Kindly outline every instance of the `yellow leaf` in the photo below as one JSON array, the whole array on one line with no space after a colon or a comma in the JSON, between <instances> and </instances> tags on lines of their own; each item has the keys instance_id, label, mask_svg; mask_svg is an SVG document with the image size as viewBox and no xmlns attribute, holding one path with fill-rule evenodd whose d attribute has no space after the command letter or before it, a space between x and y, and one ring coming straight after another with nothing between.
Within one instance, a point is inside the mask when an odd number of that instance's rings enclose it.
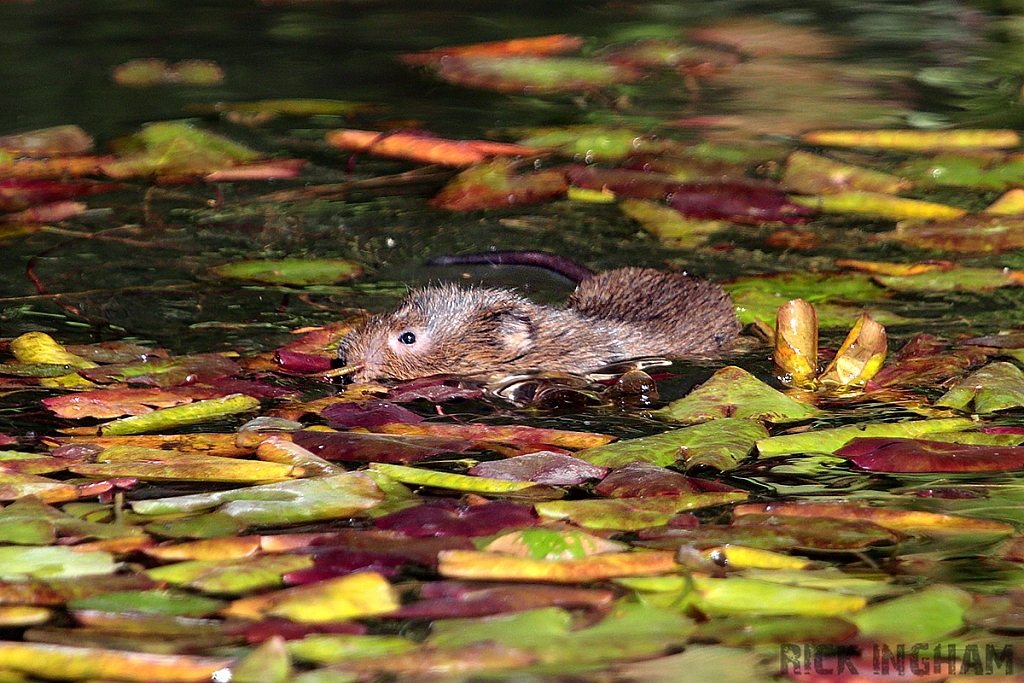
<instances>
[{"instance_id":1,"label":"yellow leaf","mask_svg":"<svg viewBox=\"0 0 1024 683\"><path fill-rule=\"evenodd\" d=\"M860 317L840 347L835 356L818 379L823 383L837 385L844 387L862 384L875 375L881 368L887 352L887 340L885 328L874 320L865 312Z\"/></svg>"},{"instance_id":2,"label":"yellow leaf","mask_svg":"<svg viewBox=\"0 0 1024 683\"><path fill-rule=\"evenodd\" d=\"M271 593L237 600L221 612L227 616L251 619L259 619L266 615L280 616L300 622L319 623L361 618L394 611L400 606L397 593L383 576L374 572L359 572L353 574Z\"/></svg>"},{"instance_id":3,"label":"yellow leaf","mask_svg":"<svg viewBox=\"0 0 1024 683\"><path fill-rule=\"evenodd\" d=\"M785 376L796 386L803 386L809 383L817 373L817 358L818 328L816 312L812 304L802 299L794 299L779 307L776 320L775 348L773 356L776 364Z\"/></svg>"},{"instance_id":4,"label":"yellow leaf","mask_svg":"<svg viewBox=\"0 0 1024 683\"><path fill-rule=\"evenodd\" d=\"M595 555L583 559L569 560L541 561L494 553L462 550L448 550L439 552L439 573L446 577L480 580L514 580L565 583L588 582L620 577L657 575L672 572L679 568L671 552L646 551Z\"/></svg>"}]
</instances>

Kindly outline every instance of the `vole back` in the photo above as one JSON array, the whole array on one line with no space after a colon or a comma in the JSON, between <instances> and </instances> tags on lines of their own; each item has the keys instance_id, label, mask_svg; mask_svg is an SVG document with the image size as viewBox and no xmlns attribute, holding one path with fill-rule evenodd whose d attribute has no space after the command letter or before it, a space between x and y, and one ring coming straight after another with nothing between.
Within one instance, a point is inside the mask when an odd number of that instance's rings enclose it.
<instances>
[{"instance_id":1,"label":"vole back","mask_svg":"<svg viewBox=\"0 0 1024 683\"><path fill-rule=\"evenodd\" d=\"M531 370L548 370L584 374L610 363L648 355L679 356L713 352L736 337L740 327L727 294L719 286L698 278L648 269L626 268L601 273L583 281L563 308L538 305L507 289L465 289L449 284L427 287L410 292L394 312L372 318L349 334L339 346L339 358L360 368L352 375L358 381L377 379L410 379L433 374L490 375L522 373Z\"/></svg>"}]
</instances>

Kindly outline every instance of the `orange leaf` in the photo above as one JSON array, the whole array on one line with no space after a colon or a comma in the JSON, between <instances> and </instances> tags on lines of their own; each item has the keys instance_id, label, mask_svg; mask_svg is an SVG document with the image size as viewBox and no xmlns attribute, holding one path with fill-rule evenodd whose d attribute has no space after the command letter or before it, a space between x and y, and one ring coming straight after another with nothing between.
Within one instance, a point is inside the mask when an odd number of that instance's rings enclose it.
<instances>
[{"instance_id":1,"label":"orange leaf","mask_svg":"<svg viewBox=\"0 0 1024 683\"><path fill-rule=\"evenodd\" d=\"M545 36L479 43L453 47L432 49L423 52L400 55L400 61L411 66L419 66L428 65L448 56L491 56L495 57L510 56L542 56L569 53L577 50L585 43L582 37L565 34L555 34Z\"/></svg>"},{"instance_id":2,"label":"orange leaf","mask_svg":"<svg viewBox=\"0 0 1024 683\"><path fill-rule=\"evenodd\" d=\"M485 161L490 157L498 155L517 156L536 156L538 148L512 144L473 140L461 141L435 137L423 132L380 132L351 129L337 129L328 132L325 138L328 144L352 152L362 152L423 163L457 167L468 166Z\"/></svg>"}]
</instances>

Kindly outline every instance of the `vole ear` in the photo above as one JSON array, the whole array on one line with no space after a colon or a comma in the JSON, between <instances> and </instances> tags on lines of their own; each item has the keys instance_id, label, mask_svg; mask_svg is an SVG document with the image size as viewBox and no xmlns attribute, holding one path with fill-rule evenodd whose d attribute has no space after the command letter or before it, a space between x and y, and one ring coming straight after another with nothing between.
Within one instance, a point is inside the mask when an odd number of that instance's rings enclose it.
<instances>
[{"instance_id":1,"label":"vole ear","mask_svg":"<svg viewBox=\"0 0 1024 683\"><path fill-rule=\"evenodd\" d=\"M512 309L498 314L497 336L499 344L511 358L519 357L527 352L533 347L535 340L535 331L533 321L526 311Z\"/></svg>"}]
</instances>

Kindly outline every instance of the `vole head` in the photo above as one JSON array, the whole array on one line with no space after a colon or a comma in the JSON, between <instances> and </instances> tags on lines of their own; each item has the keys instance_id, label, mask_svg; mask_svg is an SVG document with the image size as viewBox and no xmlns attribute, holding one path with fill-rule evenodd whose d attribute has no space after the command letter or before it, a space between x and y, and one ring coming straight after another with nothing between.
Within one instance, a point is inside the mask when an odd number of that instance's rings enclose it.
<instances>
[{"instance_id":1,"label":"vole head","mask_svg":"<svg viewBox=\"0 0 1024 683\"><path fill-rule=\"evenodd\" d=\"M521 357L534 347L536 305L507 290L489 289L464 289L449 283L415 290L409 293L394 312L373 317L347 335L340 344L338 354L345 364L363 366L351 376L357 381L380 379L410 379L437 374L475 375L501 372L504 365Z\"/></svg>"}]
</instances>

